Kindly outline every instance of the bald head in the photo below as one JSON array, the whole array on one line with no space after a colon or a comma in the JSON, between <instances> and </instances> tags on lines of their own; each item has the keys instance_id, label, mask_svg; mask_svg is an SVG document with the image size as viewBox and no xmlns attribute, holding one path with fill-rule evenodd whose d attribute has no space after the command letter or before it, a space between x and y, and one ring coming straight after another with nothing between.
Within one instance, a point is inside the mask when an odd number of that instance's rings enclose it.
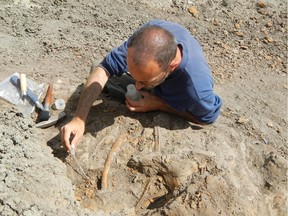
<instances>
[{"instance_id":1,"label":"bald head","mask_svg":"<svg viewBox=\"0 0 288 216\"><path fill-rule=\"evenodd\" d=\"M146 26L141 28L132 35L128 43L128 50L129 48L133 49L133 56L131 56L131 59L135 65L140 66L145 66L148 62L152 60L156 62L163 71L167 70L171 62L175 57L177 49L177 44L175 39L173 35L168 31L160 27L156 26Z\"/></svg>"}]
</instances>

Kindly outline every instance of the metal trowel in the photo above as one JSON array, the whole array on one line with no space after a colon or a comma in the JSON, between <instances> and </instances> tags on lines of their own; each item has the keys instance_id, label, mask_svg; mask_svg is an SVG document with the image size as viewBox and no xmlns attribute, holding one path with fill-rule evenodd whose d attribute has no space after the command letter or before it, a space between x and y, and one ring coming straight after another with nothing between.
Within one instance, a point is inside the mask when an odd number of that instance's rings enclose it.
<instances>
[{"instance_id":1,"label":"metal trowel","mask_svg":"<svg viewBox=\"0 0 288 216\"><path fill-rule=\"evenodd\" d=\"M60 112L57 116L53 116L49 118L50 119L46 121L42 121L36 124L35 126L38 128L46 128L56 124L56 123L60 121L66 117L66 113L64 112Z\"/></svg>"}]
</instances>

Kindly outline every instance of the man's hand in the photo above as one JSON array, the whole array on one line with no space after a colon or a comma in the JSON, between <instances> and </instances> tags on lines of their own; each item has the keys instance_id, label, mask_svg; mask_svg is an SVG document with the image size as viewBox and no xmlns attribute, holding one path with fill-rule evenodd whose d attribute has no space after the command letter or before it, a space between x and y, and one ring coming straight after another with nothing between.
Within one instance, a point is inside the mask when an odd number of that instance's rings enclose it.
<instances>
[{"instance_id":1,"label":"man's hand","mask_svg":"<svg viewBox=\"0 0 288 216\"><path fill-rule=\"evenodd\" d=\"M162 106L163 106L163 102L161 99L154 95L147 92L141 91L140 90L140 94L144 97L141 100L137 101L133 101L127 97L126 98L126 105L129 110L133 112L146 112L150 111L161 110Z\"/></svg>"},{"instance_id":2,"label":"man's hand","mask_svg":"<svg viewBox=\"0 0 288 216\"><path fill-rule=\"evenodd\" d=\"M85 128L85 122L79 118L75 117L70 121L70 122L61 128L61 141L67 150L70 150L72 145L77 146L77 144L82 136L83 136Z\"/></svg>"}]
</instances>

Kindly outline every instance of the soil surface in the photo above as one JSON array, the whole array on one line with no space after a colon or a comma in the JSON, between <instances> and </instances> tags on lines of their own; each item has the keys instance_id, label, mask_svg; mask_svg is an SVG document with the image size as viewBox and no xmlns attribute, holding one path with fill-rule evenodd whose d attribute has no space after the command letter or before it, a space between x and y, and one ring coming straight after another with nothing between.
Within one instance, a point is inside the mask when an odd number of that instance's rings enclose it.
<instances>
[{"instance_id":1,"label":"soil surface","mask_svg":"<svg viewBox=\"0 0 288 216\"><path fill-rule=\"evenodd\" d=\"M44 92L40 98L42 102L49 83L53 83L53 101L61 97L66 101L66 120L45 129L36 128L37 109L30 115L24 115L20 107L0 99L0 127L0 215L203 215L287 215L287 62L287 2L280 0L247 1L173 0L112 0L100 1L57 0L51 1L37 0L2 0L0 4L0 81L16 72L26 74L27 78L39 84L45 83ZM118 46L141 25L154 18L169 20L185 26L201 44L211 68L215 82L215 91L223 100L221 115L215 124L201 127L171 115L160 112L140 113L130 113L124 104L118 102L103 93L92 107L87 123L85 134L76 151L76 159L67 154L60 142L60 129L73 115L82 89L93 61L102 58L114 47ZM59 111L53 109L52 114L57 115Z\"/></svg>"}]
</instances>

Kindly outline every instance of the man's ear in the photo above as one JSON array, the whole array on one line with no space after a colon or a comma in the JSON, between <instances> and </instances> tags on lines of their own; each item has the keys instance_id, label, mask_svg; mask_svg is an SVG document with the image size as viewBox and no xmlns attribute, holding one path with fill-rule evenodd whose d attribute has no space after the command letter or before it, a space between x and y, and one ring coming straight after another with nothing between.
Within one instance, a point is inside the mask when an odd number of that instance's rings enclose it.
<instances>
[{"instance_id":1,"label":"man's ear","mask_svg":"<svg viewBox=\"0 0 288 216\"><path fill-rule=\"evenodd\" d=\"M179 64L178 60L177 62L175 57L170 64L169 67L171 71L174 71Z\"/></svg>"},{"instance_id":2,"label":"man's ear","mask_svg":"<svg viewBox=\"0 0 288 216\"><path fill-rule=\"evenodd\" d=\"M182 58L181 51L178 46L177 49L177 50L175 58L173 59L169 66L170 70L170 71L174 71L179 65L181 61Z\"/></svg>"}]
</instances>

